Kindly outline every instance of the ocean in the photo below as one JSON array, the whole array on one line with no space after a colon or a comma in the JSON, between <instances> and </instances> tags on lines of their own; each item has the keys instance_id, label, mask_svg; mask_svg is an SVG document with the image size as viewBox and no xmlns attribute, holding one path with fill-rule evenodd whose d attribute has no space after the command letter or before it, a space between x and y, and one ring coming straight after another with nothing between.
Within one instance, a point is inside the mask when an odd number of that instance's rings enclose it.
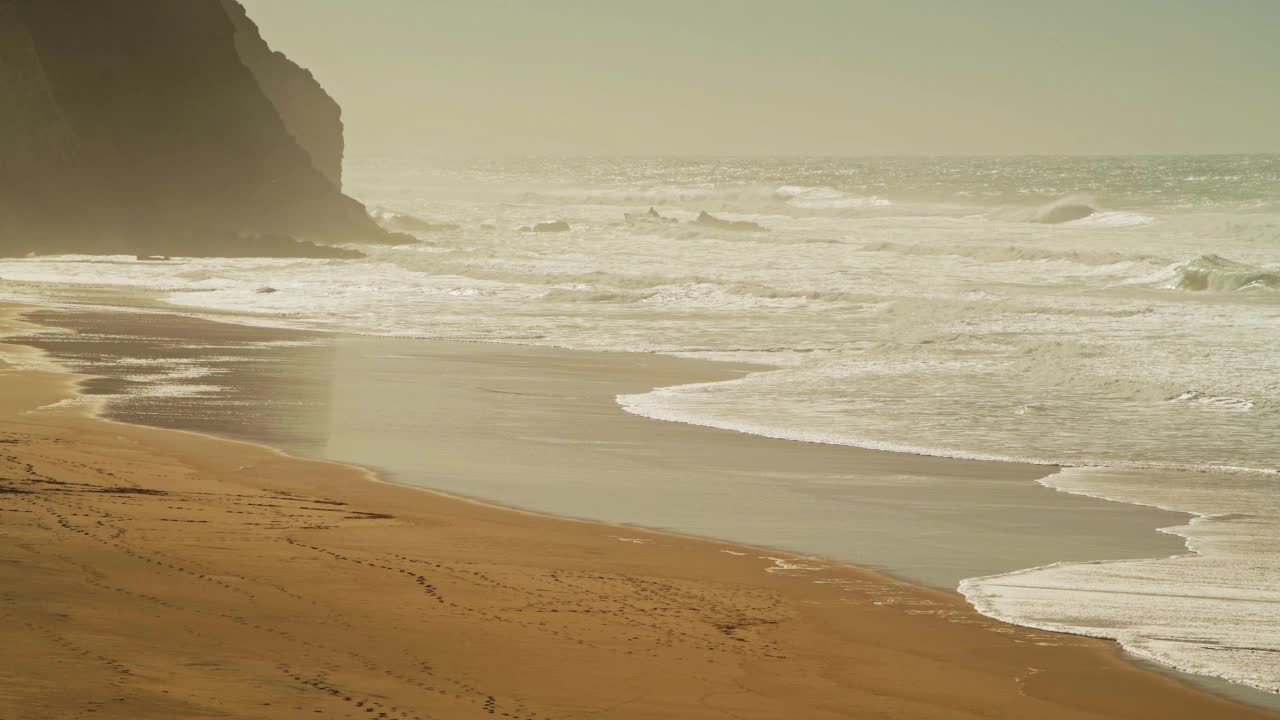
<instances>
[{"instance_id":1,"label":"ocean","mask_svg":"<svg viewBox=\"0 0 1280 720\"><path fill-rule=\"evenodd\" d=\"M58 257L0 260L0 296L17 300L47 300L50 287L141 287L185 313L235 313L242 322L398 337L468 340L659 353L772 367L740 379L659 389L616 399L624 410L638 415L793 440L950 457L1018 461L1064 466L1042 482L1055 490L1187 513L1189 522L1163 531L1186 539L1186 554L1148 559L1056 564L963 581L959 588L980 611L1012 623L1114 638L1135 654L1178 668L1280 693L1280 241L1280 156L1108 158L660 159L594 158L468 162L367 158L348 162L347 189L386 220L418 234L421 244L368 248L367 260L186 260L150 263L127 258ZM570 226L564 233L525 230L559 220ZM198 375L198 364L166 370Z\"/></svg>"}]
</instances>

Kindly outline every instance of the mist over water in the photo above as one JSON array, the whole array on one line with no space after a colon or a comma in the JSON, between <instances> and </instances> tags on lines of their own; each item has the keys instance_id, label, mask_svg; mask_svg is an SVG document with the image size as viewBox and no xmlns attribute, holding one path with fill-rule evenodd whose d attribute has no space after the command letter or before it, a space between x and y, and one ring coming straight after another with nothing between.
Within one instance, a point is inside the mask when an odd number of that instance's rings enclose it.
<instances>
[{"instance_id":1,"label":"mist over water","mask_svg":"<svg viewBox=\"0 0 1280 720\"><path fill-rule=\"evenodd\" d=\"M1061 480L1059 488L1210 516L1181 531L1196 549L1249 527L1274 526L1280 407L1280 156L1223 157L887 159L555 159L445 164L399 159L366 160L347 167L348 190L389 217L407 213L434 225L416 227L421 245L369 249L366 261L198 260L149 265L124 259L56 258L0 261L5 293L38 298L42 282L128 285L162 290L175 306L256 314L253 322L339 328L355 332L661 352L763 363L777 368L731 382L663 389L619 400L632 413L792 439L964 457L1019 459L1108 468L1088 482ZM1142 583L1116 580L1115 566L1078 566L1018 578L1026 593L978 580L966 589L984 611L1015 621L1079 630L1093 607L1124 643L1168 663L1275 689L1280 643L1277 573L1259 575L1266 544L1235 543L1226 560L1152 561L1141 567ZM1069 588L1095 583L1114 598L1161 594L1160 627ZM1202 621L1244 593L1257 613L1248 651L1237 647L1246 634ZM1206 477L1231 487L1230 507L1207 506ZM741 229L693 222L701 212L763 228ZM521 231L551 220L568 222L568 232Z\"/></svg>"},{"instance_id":2,"label":"mist over water","mask_svg":"<svg viewBox=\"0 0 1280 720\"><path fill-rule=\"evenodd\" d=\"M379 255L396 268L460 280L442 292L474 299L447 303L466 325L465 335L585 347L653 350L766 362L786 368L733 383L670 391L628 400L628 407L652 414L801 439L1057 462L1274 467L1270 438L1280 429L1274 338L1280 237L1280 158L1240 158L791 161L531 161L513 165L428 170L382 163L351 173L367 199L465 228L431 237L436 247ZM761 224L768 232L738 233L681 223L622 222L649 207L685 222L702 210ZM512 234L510 228L550 219L566 219L574 229L568 234ZM1068 202L1096 210L1069 223L1045 224L1045 212ZM458 333L432 314L434 325L410 322L396 331ZM509 306L511 314L470 318L467 305Z\"/></svg>"}]
</instances>

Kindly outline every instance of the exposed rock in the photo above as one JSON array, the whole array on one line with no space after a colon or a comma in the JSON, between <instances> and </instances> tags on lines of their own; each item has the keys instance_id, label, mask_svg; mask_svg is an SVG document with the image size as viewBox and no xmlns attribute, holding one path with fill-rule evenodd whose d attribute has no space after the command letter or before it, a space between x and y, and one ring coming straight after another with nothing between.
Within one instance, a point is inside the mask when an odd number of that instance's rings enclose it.
<instances>
[{"instance_id":1,"label":"exposed rock","mask_svg":"<svg viewBox=\"0 0 1280 720\"><path fill-rule=\"evenodd\" d=\"M550 222L537 223L531 228L532 232L545 233L552 233L567 232L571 229L569 223L562 221L554 221Z\"/></svg>"},{"instance_id":2,"label":"exposed rock","mask_svg":"<svg viewBox=\"0 0 1280 720\"><path fill-rule=\"evenodd\" d=\"M629 224L673 224L678 222L678 219L662 216L654 207L650 207L647 213L642 214L624 213L624 219Z\"/></svg>"},{"instance_id":3,"label":"exposed rock","mask_svg":"<svg viewBox=\"0 0 1280 720\"><path fill-rule=\"evenodd\" d=\"M332 141L296 138L236 49L236 31L223 0L128 0L0 0L0 159L0 254L100 253L193 256L244 255L334 257L359 256L355 251L319 246L315 242L399 242L373 223L359 203L345 196L320 166L332 171ZM301 143L330 148L328 160L314 160ZM314 97L317 88L310 84L296 95ZM280 78L298 74L280 70Z\"/></svg>"},{"instance_id":4,"label":"exposed rock","mask_svg":"<svg viewBox=\"0 0 1280 720\"><path fill-rule=\"evenodd\" d=\"M766 228L756 223L748 221L739 221L727 220L715 217L705 211L701 211L697 218L694 222L700 225L722 229L737 231L752 232L761 232L766 231Z\"/></svg>"}]
</instances>

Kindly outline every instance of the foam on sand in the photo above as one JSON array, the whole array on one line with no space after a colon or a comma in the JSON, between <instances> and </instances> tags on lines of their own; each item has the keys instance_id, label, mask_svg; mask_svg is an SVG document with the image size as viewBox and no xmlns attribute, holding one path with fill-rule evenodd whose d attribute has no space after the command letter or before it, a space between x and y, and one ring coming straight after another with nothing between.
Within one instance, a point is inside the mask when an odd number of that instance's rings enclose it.
<instances>
[{"instance_id":1,"label":"foam on sand","mask_svg":"<svg viewBox=\"0 0 1280 720\"><path fill-rule=\"evenodd\" d=\"M1280 654L1280 503L1276 491L1280 476L1254 473L1185 473L1176 478L1167 473L1074 467L1040 482L1066 492L1164 508L1195 515L1187 524L1161 530L1185 538L1188 554L1142 560L1064 563L964 581L960 589L980 612L1001 620L1035 628L1113 639L1135 655L1187 672L1216 677L1272 692L1280 692L1276 659Z\"/></svg>"}]
</instances>

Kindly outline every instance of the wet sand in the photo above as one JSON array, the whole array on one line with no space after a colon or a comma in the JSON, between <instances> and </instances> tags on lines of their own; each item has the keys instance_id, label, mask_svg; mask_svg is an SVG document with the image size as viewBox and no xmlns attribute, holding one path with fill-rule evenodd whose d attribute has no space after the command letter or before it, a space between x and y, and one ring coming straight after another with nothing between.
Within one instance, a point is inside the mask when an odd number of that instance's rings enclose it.
<instances>
[{"instance_id":1,"label":"wet sand","mask_svg":"<svg viewBox=\"0 0 1280 720\"><path fill-rule=\"evenodd\" d=\"M793 551L880 569L911 581L953 591L962 579L1058 562L1165 556L1185 551L1180 539L1153 530L1186 522L1185 515L1055 492L1035 483L1056 467L958 460L778 440L704 427L655 421L622 412L613 398L659 386L734 378L757 368L644 354L579 352L524 346L332 335L251 327L160 314L38 313L33 319L75 331L28 341L72 365L115 382L102 390L132 392L109 403L107 416L133 423L198 431L275 446L295 454L371 467L395 481L549 514L636 525ZM145 376L135 387L118 387L158 364L175 367L174 377ZM208 374L188 375L196 358Z\"/></svg>"},{"instance_id":2,"label":"wet sand","mask_svg":"<svg viewBox=\"0 0 1280 720\"><path fill-rule=\"evenodd\" d=\"M69 407L45 408L73 395L75 378L62 373L0 367L0 607L7 630L0 652L0 718L332 717L903 718L1218 718L1273 717L1259 710L1235 705L1132 666L1107 642L1015 628L979 617L954 594L919 588L866 570L718 542L516 512L378 481L355 467L289 457L265 447L96 419ZM481 459L465 438L506 438L528 408L461 417L446 392L433 407L454 426L446 441L422 446L441 475L516 467L522 474L557 473L590 460L598 473L623 473L645 454L643 434L621 449L557 442L530 458L497 444ZM559 417L557 400L545 398L539 438L612 431L595 416ZM675 365L624 372L623 384L640 385L682 374ZM441 371L442 392L469 359L460 345ZM521 354L519 377L548 389L555 383L529 378L537 364ZM483 392L504 396L510 389L489 369ZM573 400L596 397L585 380ZM551 375L584 371L551 364Z\"/></svg>"}]
</instances>

